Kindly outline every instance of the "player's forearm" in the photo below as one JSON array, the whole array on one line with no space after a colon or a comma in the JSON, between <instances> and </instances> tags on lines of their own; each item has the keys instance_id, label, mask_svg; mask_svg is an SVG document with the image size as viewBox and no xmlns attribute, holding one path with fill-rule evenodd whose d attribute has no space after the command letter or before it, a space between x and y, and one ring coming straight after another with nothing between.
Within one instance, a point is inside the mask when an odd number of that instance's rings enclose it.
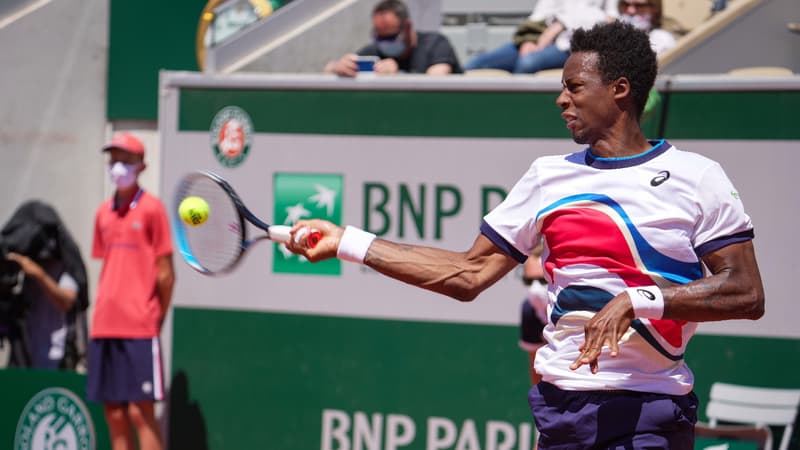
<instances>
[{"instance_id":1,"label":"player's forearm","mask_svg":"<svg viewBox=\"0 0 800 450\"><path fill-rule=\"evenodd\" d=\"M165 316L171 303L173 289L174 287L174 274L161 274L157 281L157 287L161 309L162 317Z\"/></svg>"},{"instance_id":2,"label":"player's forearm","mask_svg":"<svg viewBox=\"0 0 800 450\"><path fill-rule=\"evenodd\" d=\"M157 271L156 286L161 307L162 318L165 316L170 306L175 282L174 268L171 255L165 255L158 258L156 263L157 267Z\"/></svg>"},{"instance_id":3,"label":"player's forearm","mask_svg":"<svg viewBox=\"0 0 800 450\"><path fill-rule=\"evenodd\" d=\"M427 68L426 73L428 75L440 76L443 75L448 75L452 73L452 68L450 64L446 63L437 63Z\"/></svg>"},{"instance_id":4,"label":"player's forearm","mask_svg":"<svg viewBox=\"0 0 800 450\"><path fill-rule=\"evenodd\" d=\"M49 301L55 305L60 310L64 312L69 311L73 306L77 298L77 293L75 290L63 288L56 283L54 279L42 270L29 274L39 284Z\"/></svg>"},{"instance_id":5,"label":"player's forearm","mask_svg":"<svg viewBox=\"0 0 800 450\"><path fill-rule=\"evenodd\" d=\"M751 241L732 245L706 260L713 274L709 277L694 281L685 285L671 287L663 289L664 299L664 318L697 322L736 319L757 319L764 315L764 292Z\"/></svg>"},{"instance_id":6,"label":"player's forearm","mask_svg":"<svg viewBox=\"0 0 800 450\"><path fill-rule=\"evenodd\" d=\"M664 319L683 320L696 322L738 319L757 319L764 315L764 294L760 282L747 282L734 274L725 272L684 285L662 289L664 296Z\"/></svg>"},{"instance_id":7,"label":"player's forearm","mask_svg":"<svg viewBox=\"0 0 800 450\"><path fill-rule=\"evenodd\" d=\"M427 247L400 244L380 239L376 239L369 248L364 263L382 274L409 284L449 296L461 301L471 301L481 292L504 275L508 270L488 271L484 269L493 265L490 259L494 258L496 266L499 257L495 255L483 255L471 256L467 253L463 253Z\"/></svg>"}]
</instances>

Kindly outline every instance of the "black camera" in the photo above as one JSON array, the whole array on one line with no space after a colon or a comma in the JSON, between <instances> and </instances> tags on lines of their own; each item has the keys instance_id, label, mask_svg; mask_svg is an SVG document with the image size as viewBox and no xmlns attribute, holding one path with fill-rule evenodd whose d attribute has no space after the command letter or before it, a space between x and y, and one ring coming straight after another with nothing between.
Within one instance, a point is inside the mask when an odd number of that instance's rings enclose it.
<instances>
[{"instance_id":1,"label":"black camera","mask_svg":"<svg viewBox=\"0 0 800 450\"><path fill-rule=\"evenodd\" d=\"M0 241L0 324L6 323L19 313L21 304L20 300L22 292L24 280L24 274L19 263L13 260L7 259L7 247Z\"/></svg>"}]
</instances>

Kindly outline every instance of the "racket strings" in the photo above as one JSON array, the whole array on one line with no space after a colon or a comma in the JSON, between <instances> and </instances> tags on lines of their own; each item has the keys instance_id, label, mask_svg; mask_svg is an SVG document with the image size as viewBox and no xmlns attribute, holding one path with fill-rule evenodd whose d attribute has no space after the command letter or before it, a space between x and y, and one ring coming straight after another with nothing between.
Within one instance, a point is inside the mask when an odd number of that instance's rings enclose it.
<instances>
[{"instance_id":1,"label":"racket strings","mask_svg":"<svg viewBox=\"0 0 800 450\"><path fill-rule=\"evenodd\" d=\"M225 190L214 181L206 177L199 177L189 180L179 187L177 193L178 204L183 199L190 196L196 196L205 200L209 206L209 214L205 223L195 226L191 226L181 223L184 241L182 246L184 251L188 251L191 260L208 272L214 273L223 271L231 267L239 257L242 251L242 245L244 236L242 228L244 224L241 220L236 206Z\"/></svg>"}]
</instances>

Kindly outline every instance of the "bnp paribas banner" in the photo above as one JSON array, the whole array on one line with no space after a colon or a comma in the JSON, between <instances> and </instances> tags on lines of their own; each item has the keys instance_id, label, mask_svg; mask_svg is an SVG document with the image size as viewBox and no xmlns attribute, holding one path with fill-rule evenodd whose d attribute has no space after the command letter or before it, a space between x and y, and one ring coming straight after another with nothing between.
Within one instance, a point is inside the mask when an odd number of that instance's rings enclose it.
<instances>
[{"instance_id":1,"label":"bnp paribas banner","mask_svg":"<svg viewBox=\"0 0 800 450\"><path fill-rule=\"evenodd\" d=\"M287 251L282 245L266 241L256 244L233 273L218 277L204 277L176 260L177 279L168 348L170 448L369 449L530 450L536 434L527 405L528 355L517 347L519 310L525 291L516 270L469 303L463 303L383 277L367 267L335 260L314 264ZM212 170L228 180L251 210L267 222L288 225L311 216L357 226L394 241L466 251L475 239L483 216L502 200L536 157L581 150L569 139L550 92L429 92L338 90L333 85L262 89L245 77L240 88L189 86L164 90L159 121L162 140L161 190L168 208L175 208L170 195L177 180L189 170ZM800 333L790 320L795 307L785 280L795 278L794 226L800 206L791 193L800 152L794 139L715 140L684 135L669 141L720 161L735 184L756 226L756 247L769 301L763 320L702 324L686 358L697 376L696 392L703 399L711 382L724 377L729 381L758 379L762 385L787 386L793 381L769 354L800 355ZM680 112L681 99L673 96L672 108ZM796 355L790 365L800 370Z\"/></svg>"}]
</instances>

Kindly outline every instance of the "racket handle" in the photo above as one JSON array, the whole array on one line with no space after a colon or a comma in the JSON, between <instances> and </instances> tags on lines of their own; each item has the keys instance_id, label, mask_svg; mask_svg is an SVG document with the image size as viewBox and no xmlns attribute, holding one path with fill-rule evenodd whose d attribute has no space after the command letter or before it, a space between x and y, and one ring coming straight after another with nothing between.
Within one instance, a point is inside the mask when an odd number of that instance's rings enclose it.
<instances>
[{"instance_id":1,"label":"racket handle","mask_svg":"<svg viewBox=\"0 0 800 450\"><path fill-rule=\"evenodd\" d=\"M273 225L268 228L269 238L272 240L278 242L288 242L291 238L290 230L293 227L281 225ZM308 246L312 248L316 246L322 236L318 230L312 230L306 226L298 231L295 236L295 241L297 242L306 237Z\"/></svg>"},{"instance_id":2,"label":"racket handle","mask_svg":"<svg viewBox=\"0 0 800 450\"><path fill-rule=\"evenodd\" d=\"M269 239L278 242L287 242L291 237L290 231L292 227L281 225L271 225L268 229Z\"/></svg>"},{"instance_id":3,"label":"racket handle","mask_svg":"<svg viewBox=\"0 0 800 450\"><path fill-rule=\"evenodd\" d=\"M299 242L300 240L304 238L307 240L307 244L309 248L314 248L322 237L321 231L311 229L307 227L305 227L297 231L295 238L295 242Z\"/></svg>"}]
</instances>

